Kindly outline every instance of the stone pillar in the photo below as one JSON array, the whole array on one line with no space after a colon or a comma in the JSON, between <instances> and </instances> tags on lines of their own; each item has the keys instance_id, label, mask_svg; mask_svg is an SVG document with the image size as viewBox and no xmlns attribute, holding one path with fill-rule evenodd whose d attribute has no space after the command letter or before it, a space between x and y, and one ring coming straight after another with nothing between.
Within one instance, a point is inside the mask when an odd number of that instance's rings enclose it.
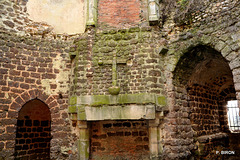
<instances>
[{"instance_id":1,"label":"stone pillar","mask_svg":"<svg viewBox=\"0 0 240 160\"><path fill-rule=\"evenodd\" d=\"M78 160L88 160L89 158L89 130L87 126L87 121L78 121L79 132L78 147Z\"/></svg>"},{"instance_id":2,"label":"stone pillar","mask_svg":"<svg viewBox=\"0 0 240 160\"><path fill-rule=\"evenodd\" d=\"M159 1L157 0L149 0L148 3L149 21L152 22L159 21Z\"/></svg>"},{"instance_id":3,"label":"stone pillar","mask_svg":"<svg viewBox=\"0 0 240 160\"><path fill-rule=\"evenodd\" d=\"M156 160L160 158L158 158L159 156L159 138L160 136L158 131L160 130L158 130L159 120L157 119L153 120L150 120L149 123L149 142L150 158L152 160Z\"/></svg>"},{"instance_id":4,"label":"stone pillar","mask_svg":"<svg viewBox=\"0 0 240 160\"><path fill-rule=\"evenodd\" d=\"M97 22L97 0L87 0L87 25L91 25L95 26Z\"/></svg>"}]
</instances>

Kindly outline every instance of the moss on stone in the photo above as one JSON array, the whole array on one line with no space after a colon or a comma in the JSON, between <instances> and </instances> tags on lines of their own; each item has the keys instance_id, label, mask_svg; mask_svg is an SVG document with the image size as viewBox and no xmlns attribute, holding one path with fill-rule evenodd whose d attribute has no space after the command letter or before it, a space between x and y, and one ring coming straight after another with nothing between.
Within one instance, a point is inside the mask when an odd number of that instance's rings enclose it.
<instances>
[{"instance_id":1,"label":"moss on stone","mask_svg":"<svg viewBox=\"0 0 240 160\"><path fill-rule=\"evenodd\" d=\"M77 114L78 118L76 119L81 120L86 120L86 113L84 112L80 112Z\"/></svg>"},{"instance_id":2,"label":"moss on stone","mask_svg":"<svg viewBox=\"0 0 240 160\"><path fill-rule=\"evenodd\" d=\"M162 105L165 106L166 104L166 97L162 96L157 96L157 103L158 105Z\"/></svg>"},{"instance_id":3,"label":"moss on stone","mask_svg":"<svg viewBox=\"0 0 240 160\"><path fill-rule=\"evenodd\" d=\"M76 113L77 109L77 107L75 106L69 106L68 108L68 112L71 113Z\"/></svg>"},{"instance_id":4,"label":"moss on stone","mask_svg":"<svg viewBox=\"0 0 240 160\"><path fill-rule=\"evenodd\" d=\"M85 160L89 159L89 142L87 141L82 141L80 138L78 141L78 159L81 160Z\"/></svg>"},{"instance_id":5,"label":"moss on stone","mask_svg":"<svg viewBox=\"0 0 240 160\"><path fill-rule=\"evenodd\" d=\"M118 41L122 39L122 34L118 33L119 34L116 34L113 36L114 40Z\"/></svg>"},{"instance_id":6,"label":"moss on stone","mask_svg":"<svg viewBox=\"0 0 240 160\"><path fill-rule=\"evenodd\" d=\"M154 104L164 106L166 105L166 98L163 96L157 96L154 94L144 93L141 93L137 94L130 94L112 95L114 96L108 95L99 95L85 96L79 97L79 100L78 105L85 105L96 106L107 105L120 104L118 105L125 104Z\"/></svg>"},{"instance_id":7,"label":"moss on stone","mask_svg":"<svg viewBox=\"0 0 240 160\"><path fill-rule=\"evenodd\" d=\"M75 105L77 102L77 97L76 96L72 96L71 98L70 96L70 105Z\"/></svg>"},{"instance_id":8,"label":"moss on stone","mask_svg":"<svg viewBox=\"0 0 240 160\"><path fill-rule=\"evenodd\" d=\"M118 95L120 91L120 87L114 86L113 86L108 89L110 94L113 95Z\"/></svg>"},{"instance_id":9,"label":"moss on stone","mask_svg":"<svg viewBox=\"0 0 240 160\"><path fill-rule=\"evenodd\" d=\"M110 104L110 101L108 96L102 95L95 95L93 96L92 97L92 101L91 105L93 106L97 106L106 104Z\"/></svg>"}]
</instances>

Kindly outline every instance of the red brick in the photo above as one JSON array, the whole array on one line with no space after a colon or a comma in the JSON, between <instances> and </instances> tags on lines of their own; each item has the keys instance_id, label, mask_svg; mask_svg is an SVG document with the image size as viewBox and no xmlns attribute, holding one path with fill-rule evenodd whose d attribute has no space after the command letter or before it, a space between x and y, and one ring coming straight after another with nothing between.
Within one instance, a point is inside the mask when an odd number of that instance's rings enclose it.
<instances>
[{"instance_id":1,"label":"red brick","mask_svg":"<svg viewBox=\"0 0 240 160\"><path fill-rule=\"evenodd\" d=\"M46 102L47 104L51 103L54 99L51 95L47 100Z\"/></svg>"},{"instance_id":2,"label":"red brick","mask_svg":"<svg viewBox=\"0 0 240 160\"><path fill-rule=\"evenodd\" d=\"M15 133L16 131L16 126L7 126L6 129L7 133Z\"/></svg>"},{"instance_id":3,"label":"red brick","mask_svg":"<svg viewBox=\"0 0 240 160\"><path fill-rule=\"evenodd\" d=\"M24 83L22 83L21 85L20 83L20 88L25 89L29 89L29 85Z\"/></svg>"},{"instance_id":4,"label":"red brick","mask_svg":"<svg viewBox=\"0 0 240 160\"><path fill-rule=\"evenodd\" d=\"M25 66L17 66L17 70L25 70Z\"/></svg>"},{"instance_id":5,"label":"red brick","mask_svg":"<svg viewBox=\"0 0 240 160\"><path fill-rule=\"evenodd\" d=\"M29 67L27 70L27 71L31 71L36 72L36 68L34 67Z\"/></svg>"},{"instance_id":6,"label":"red brick","mask_svg":"<svg viewBox=\"0 0 240 160\"><path fill-rule=\"evenodd\" d=\"M19 82L9 81L8 80L8 85L9 87L13 87L18 88L19 84Z\"/></svg>"},{"instance_id":7,"label":"red brick","mask_svg":"<svg viewBox=\"0 0 240 160\"><path fill-rule=\"evenodd\" d=\"M16 81L23 82L24 81L24 77L14 77L13 80Z\"/></svg>"},{"instance_id":8,"label":"red brick","mask_svg":"<svg viewBox=\"0 0 240 160\"><path fill-rule=\"evenodd\" d=\"M15 65L8 63L4 63L1 65L5 68L14 69L15 67Z\"/></svg>"},{"instance_id":9,"label":"red brick","mask_svg":"<svg viewBox=\"0 0 240 160\"><path fill-rule=\"evenodd\" d=\"M29 93L29 95L31 99L36 98L35 91L34 90L30 90Z\"/></svg>"},{"instance_id":10,"label":"red brick","mask_svg":"<svg viewBox=\"0 0 240 160\"><path fill-rule=\"evenodd\" d=\"M37 72L45 72L45 68L39 68L38 67Z\"/></svg>"},{"instance_id":11,"label":"red brick","mask_svg":"<svg viewBox=\"0 0 240 160\"><path fill-rule=\"evenodd\" d=\"M29 75L29 72L22 72L22 76L25 77L29 77L30 73Z\"/></svg>"},{"instance_id":12,"label":"red brick","mask_svg":"<svg viewBox=\"0 0 240 160\"><path fill-rule=\"evenodd\" d=\"M0 85L6 85L7 84L5 80L0 80Z\"/></svg>"},{"instance_id":13,"label":"red brick","mask_svg":"<svg viewBox=\"0 0 240 160\"><path fill-rule=\"evenodd\" d=\"M1 97L0 102L0 104L10 104L11 102L11 100L9 99L4 99L6 98L2 99Z\"/></svg>"},{"instance_id":14,"label":"red brick","mask_svg":"<svg viewBox=\"0 0 240 160\"><path fill-rule=\"evenodd\" d=\"M54 74L43 74L42 77L42 79L55 79L56 77L56 75Z\"/></svg>"},{"instance_id":15,"label":"red brick","mask_svg":"<svg viewBox=\"0 0 240 160\"><path fill-rule=\"evenodd\" d=\"M50 84L51 89L56 89L57 87L57 85L55 84Z\"/></svg>"},{"instance_id":16,"label":"red brick","mask_svg":"<svg viewBox=\"0 0 240 160\"><path fill-rule=\"evenodd\" d=\"M21 105L17 104L19 103L13 102L11 106L10 105L10 109L13 109L19 111L21 109Z\"/></svg>"},{"instance_id":17,"label":"red brick","mask_svg":"<svg viewBox=\"0 0 240 160\"><path fill-rule=\"evenodd\" d=\"M40 78L40 74L38 73L31 73L30 76L36 78Z\"/></svg>"},{"instance_id":18,"label":"red brick","mask_svg":"<svg viewBox=\"0 0 240 160\"><path fill-rule=\"evenodd\" d=\"M7 74L8 73L8 69L4 69L0 68L0 74Z\"/></svg>"},{"instance_id":19,"label":"red brick","mask_svg":"<svg viewBox=\"0 0 240 160\"><path fill-rule=\"evenodd\" d=\"M105 24L116 27L131 26L137 25L141 20L140 17L140 1L134 0L125 0L121 1L115 0L110 1L108 0L99 0L98 5L98 15L99 23L101 24Z\"/></svg>"},{"instance_id":20,"label":"red brick","mask_svg":"<svg viewBox=\"0 0 240 160\"><path fill-rule=\"evenodd\" d=\"M56 101L52 101L49 105L48 103L49 108L52 108L58 106L58 103Z\"/></svg>"},{"instance_id":21,"label":"red brick","mask_svg":"<svg viewBox=\"0 0 240 160\"><path fill-rule=\"evenodd\" d=\"M6 142L6 147L7 149L12 148L14 148L15 144L15 141L10 141Z\"/></svg>"},{"instance_id":22,"label":"red brick","mask_svg":"<svg viewBox=\"0 0 240 160\"><path fill-rule=\"evenodd\" d=\"M10 90L9 87L2 87L2 91L9 91Z\"/></svg>"},{"instance_id":23,"label":"red brick","mask_svg":"<svg viewBox=\"0 0 240 160\"><path fill-rule=\"evenodd\" d=\"M17 121L17 119L15 118L13 119L2 119L1 122L3 126L8 125L16 125Z\"/></svg>"},{"instance_id":24,"label":"red brick","mask_svg":"<svg viewBox=\"0 0 240 160\"><path fill-rule=\"evenodd\" d=\"M0 137L0 141L10 140L14 140L16 136L16 134L2 134Z\"/></svg>"},{"instance_id":25,"label":"red brick","mask_svg":"<svg viewBox=\"0 0 240 160\"><path fill-rule=\"evenodd\" d=\"M3 150L4 146L4 143L2 142L0 142L0 150Z\"/></svg>"},{"instance_id":26,"label":"red brick","mask_svg":"<svg viewBox=\"0 0 240 160\"><path fill-rule=\"evenodd\" d=\"M15 100L19 105L22 105L26 102L20 97L19 97Z\"/></svg>"},{"instance_id":27,"label":"red brick","mask_svg":"<svg viewBox=\"0 0 240 160\"><path fill-rule=\"evenodd\" d=\"M14 111L8 111L8 118L16 118L18 114L18 112Z\"/></svg>"},{"instance_id":28,"label":"red brick","mask_svg":"<svg viewBox=\"0 0 240 160\"><path fill-rule=\"evenodd\" d=\"M29 92L25 92L25 93L21 95L21 98L26 101L28 101L30 98L29 94L27 93Z\"/></svg>"},{"instance_id":29,"label":"red brick","mask_svg":"<svg viewBox=\"0 0 240 160\"><path fill-rule=\"evenodd\" d=\"M25 80L26 83L31 83L29 84L35 83L35 79L27 78Z\"/></svg>"}]
</instances>

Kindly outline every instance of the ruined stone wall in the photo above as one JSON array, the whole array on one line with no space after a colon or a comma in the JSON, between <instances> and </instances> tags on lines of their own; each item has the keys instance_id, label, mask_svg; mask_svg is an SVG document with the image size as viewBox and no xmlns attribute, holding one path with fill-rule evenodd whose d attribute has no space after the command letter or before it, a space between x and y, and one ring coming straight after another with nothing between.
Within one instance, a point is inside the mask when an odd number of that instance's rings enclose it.
<instances>
[{"instance_id":1,"label":"ruined stone wall","mask_svg":"<svg viewBox=\"0 0 240 160\"><path fill-rule=\"evenodd\" d=\"M68 153L61 154L61 147L65 147L68 148L71 140L69 139L63 140L67 135L71 137L70 128L64 126L69 125L68 116L66 110L68 106L68 90L67 77L69 73L69 62L66 57L68 57L64 50L64 45L61 41L57 41L43 40L37 38L25 37L18 37L14 35L3 32L1 34L1 77L1 116L1 152L2 157L7 157L12 156L15 143L14 139L16 136L16 122L18 116L18 112L26 101L25 97L19 97L25 92L33 89L37 89L47 95L43 100L46 104L48 99L48 104L51 112L52 120L52 134L53 138L51 142L52 157L56 157L68 155ZM38 93L30 95L26 95L37 99ZM52 99L47 97L51 95L55 98ZM8 129L9 127L14 129Z\"/></svg>"},{"instance_id":2,"label":"ruined stone wall","mask_svg":"<svg viewBox=\"0 0 240 160\"><path fill-rule=\"evenodd\" d=\"M76 140L77 120L86 120L86 115L82 104L75 105L81 100L94 100L92 104L85 104L88 108L100 110L96 113L106 113L109 122L92 122L91 135L91 149L94 156L101 156L112 152L104 141L109 141L108 133L110 128L117 135L113 137L115 143L119 136L123 142L127 142L126 136L122 137L124 127L114 127L104 128L105 124L114 125L120 116L115 116L114 112L104 112L108 106L110 111L115 107L136 108L140 106L156 108L157 111L162 111L155 101L162 102L158 97L151 97L152 93L163 96L167 96L167 103L162 103L169 108L163 112L156 112L153 126L149 127L145 125L136 131L131 120L132 125L126 132L132 132L131 142L137 140L133 135L135 131L139 134L147 128L151 128L148 133L136 138L144 140L130 145L137 152L133 152L136 157L142 156L139 151L144 152L144 156L153 153L155 158L172 159L188 159L192 157L212 159L224 157L215 153L216 149L235 149L228 146L228 137L230 137L230 146L238 136L228 133L226 122L226 112L219 105L223 106L228 97L224 95L224 92L234 94L239 101L240 97L240 58L239 53L240 45L239 0L200 1L177 1L178 12L170 7L168 12L163 12L162 28L148 26L147 20L147 1L126 1L120 6L118 2L101 0L98 4L99 13L96 28L88 27L85 33L80 35L72 42L70 37L66 35L55 35L51 33L51 26L45 24L30 22L26 16L25 1L5 1L0 2L1 13L0 58L1 63L0 74L0 124L0 155L7 160L13 158L16 134L16 127L18 112L25 103L31 99L38 98L47 104L50 108L52 121L52 139L50 145L52 159L76 159ZM224 88L225 82L216 81L217 86L223 86L223 93L218 91L214 88L208 87L215 83L211 81L208 86L202 82L196 87L186 85L195 67L196 61L181 61L182 56L191 57L193 48L198 48L204 46L211 48L209 52L217 51L226 60L232 74L233 83L226 84L236 89L229 92ZM102 95L110 95L108 90L113 84L113 76L112 61L115 53L117 58L117 84L120 88L120 95L127 95L125 99L110 101ZM70 127L71 123L68 118L67 108L70 104L69 111L72 117L74 128ZM180 70L183 74L178 74L178 66L178 62L186 64L184 69ZM199 120L206 123L204 130L200 129ZM20 36L9 32L26 33L26 36ZM101 140L94 137L105 134ZM147 148L147 137L149 141L149 152ZM128 10L120 10L123 5ZM224 67L217 70L220 74ZM220 95L216 100L215 94ZM123 125L130 120L120 123ZM70 50L65 49L71 45ZM112 10L112 5L117 10ZM67 54L70 53L71 60ZM70 95L70 102L67 100ZM165 51L160 49L165 47ZM199 74L194 74L199 78ZM85 95L85 99L80 98ZM116 149L120 152L121 148Z\"/></svg>"},{"instance_id":3,"label":"ruined stone wall","mask_svg":"<svg viewBox=\"0 0 240 160\"><path fill-rule=\"evenodd\" d=\"M75 134L72 134L70 128L70 122L68 119L67 109L68 105L68 77L70 69L70 62L66 50L67 43L61 40L42 39L37 37L18 36L14 34L3 31L1 31L0 38L0 59L1 63L0 74L0 85L1 90L0 99L0 109L1 117L0 121L1 125L0 129L1 133L0 144L1 158L9 159L13 158L15 143L17 118L20 110L25 103L32 99L37 98L47 104L51 112L51 124L52 128L51 133L52 137L51 144L51 158L75 156L73 155L77 153L71 150L74 143L73 138Z\"/></svg>"},{"instance_id":4,"label":"ruined stone wall","mask_svg":"<svg viewBox=\"0 0 240 160\"><path fill-rule=\"evenodd\" d=\"M122 157L130 159L148 159L149 155L149 140L148 129L146 121L104 121L102 122L91 122L91 134L92 132L91 141L91 154L92 152L91 158L96 160L101 158L112 159L122 158Z\"/></svg>"},{"instance_id":5,"label":"ruined stone wall","mask_svg":"<svg viewBox=\"0 0 240 160\"><path fill-rule=\"evenodd\" d=\"M188 102L191 97L188 97L187 91L187 87L183 85L175 85L174 80L175 72L178 68L177 66L178 62L183 64L190 64L186 72L186 77L188 77L189 70L193 70L195 61L183 62L179 62L180 58L184 56L191 56L193 47L194 48L202 45L209 46L215 50L220 52L230 67L232 74L234 86L236 91L235 96L239 101L239 84L238 80L239 54L239 17L235 15L239 14L239 1L221 1L215 3L211 1L208 2L212 5L196 5L196 7L204 8L204 10L195 10L196 13L204 15L201 17L191 17L196 20L191 23L180 23L174 23L174 20L170 18L164 23L162 32L163 30L167 36L163 38L166 39L168 45L165 45L169 50L165 57L165 73L167 81L166 84L168 99L169 112L164 120L163 135L164 152L163 153L164 157L168 157L172 159L177 159L181 157L187 157L192 154L195 155L194 150L193 141L194 131L191 125L190 116L192 112ZM216 142L220 142L216 146L225 146L228 142L224 140L226 135L222 135L220 136L216 136ZM216 157L220 157L224 155L216 155L213 151L213 147L202 149L210 152L208 159L212 159ZM225 7L223 10L218 12L217 9ZM227 115L217 114L222 118ZM180 76L180 82L185 76ZM184 140L188 139L189 144ZM218 101L222 102L221 97ZM211 112L215 112L215 110L211 110ZM186 21L190 19L185 18ZM201 146L197 148L200 150ZM220 7L216 7L217 4ZM208 137L212 137L209 134ZM211 68L209 67L206 71ZM223 112L221 108L221 112Z\"/></svg>"},{"instance_id":6,"label":"ruined stone wall","mask_svg":"<svg viewBox=\"0 0 240 160\"><path fill-rule=\"evenodd\" d=\"M20 1L20 2L12 0L2 0L0 3L0 7L1 17L0 15L1 21L0 20L1 27L0 25L1 30L4 30L17 33L23 33L25 29L25 27L30 21L28 17L26 12L27 10L26 5L26 1Z\"/></svg>"}]
</instances>

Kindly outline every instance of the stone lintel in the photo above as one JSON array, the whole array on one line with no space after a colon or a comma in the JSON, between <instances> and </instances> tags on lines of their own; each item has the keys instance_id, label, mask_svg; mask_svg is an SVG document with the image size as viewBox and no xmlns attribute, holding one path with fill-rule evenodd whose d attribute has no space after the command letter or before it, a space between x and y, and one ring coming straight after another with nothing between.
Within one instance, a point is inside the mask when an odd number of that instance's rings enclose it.
<instances>
[{"instance_id":1,"label":"stone lintel","mask_svg":"<svg viewBox=\"0 0 240 160\"><path fill-rule=\"evenodd\" d=\"M78 113L69 112L70 114L70 119L72 120L81 121L85 121L108 120L126 120L130 119L134 120L145 119L155 119L156 115L156 112L155 105L150 105L152 104L147 105L143 105L131 104L132 105L118 106L100 106L96 107L86 106L76 106L76 112ZM71 108L73 107L68 107Z\"/></svg>"},{"instance_id":2,"label":"stone lintel","mask_svg":"<svg viewBox=\"0 0 240 160\"><path fill-rule=\"evenodd\" d=\"M132 94L110 95L94 95L76 96L72 96L69 101L70 101L70 105L68 111L72 120L85 120L89 121L98 120L118 120L131 119L135 120L142 119L155 119L156 107L166 107L166 99L164 96L160 96L155 94L145 93L140 93L138 94Z\"/></svg>"},{"instance_id":3,"label":"stone lintel","mask_svg":"<svg viewBox=\"0 0 240 160\"><path fill-rule=\"evenodd\" d=\"M86 120L90 121L101 120L124 120L131 119L135 120L142 119L154 119L155 117L155 106L153 105L129 105L125 106L111 106L93 107L85 107L86 119Z\"/></svg>"},{"instance_id":4,"label":"stone lintel","mask_svg":"<svg viewBox=\"0 0 240 160\"><path fill-rule=\"evenodd\" d=\"M73 113L77 109L73 107L77 105L80 106L82 105L87 106L93 106L112 105L116 105L135 104L154 104L157 106L166 106L166 98L167 97L149 93L140 93L138 94L130 94L110 95L92 95L78 96L74 96L70 97L70 106L72 106L69 110L70 113Z\"/></svg>"}]
</instances>

